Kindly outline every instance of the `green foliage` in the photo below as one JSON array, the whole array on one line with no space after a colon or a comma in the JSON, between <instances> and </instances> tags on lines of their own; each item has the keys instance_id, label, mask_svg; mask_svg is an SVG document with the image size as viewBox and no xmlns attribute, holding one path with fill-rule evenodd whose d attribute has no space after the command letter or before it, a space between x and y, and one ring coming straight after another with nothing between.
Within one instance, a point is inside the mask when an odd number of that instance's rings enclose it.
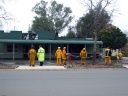
<instances>
[{"instance_id":1,"label":"green foliage","mask_svg":"<svg viewBox=\"0 0 128 96\"><path fill-rule=\"evenodd\" d=\"M67 35L65 36L68 37L76 37L75 31L75 27L71 26L69 26Z\"/></svg>"},{"instance_id":2,"label":"green foliage","mask_svg":"<svg viewBox=\"0 0 128 96\"><path fill-rule=\"evenodd\" d=\"M102 5L100 5L96 7L92 10L92 9L88 11L90 12L86 14L77 21L76 28L77 32L76 30L77 34L76 32L77 37L86 37L90 38L91 37L92 39L94 30L96 30L98 32L102 29L108 24L110 20L110 16L108 14L102 7ZM100 11L101 10L103 11Z\"/></svg>"},{"instance_id":3,"label":"green foliage","mask_svg":"<svg viewBox=\"0 0 128 96\"><path fill-rule=\"evenodd\" d=\"M128 57L128 53L123 53L123 57Z\"/></svg>"},{"instance_id":4,"label":"green foliage","mask_svg":"<svg viewBox=\"0 0 128 96\"><path fill-rule=\"evenodd\" d=\"M68 26L68 24L72 21L73 17L74 16L71 16L72 11L71 11L70 7L64 7L63 4L59 4L54 0L53 0L50 2L50 6L48 6L48 2L46 2L42 0L41 1L41 2L36 4L34 8L33 6L32 12L33 11L38 15L34 17L35 19L33 20L32 29L32 30L36 32L43 31L49 31L58 33L62 32L64 28Z\"/></svg>"},{"instance_id":5,"label":"green foliage","mask_svg":"<svg viewBox=\"0 0 128 96\"><path fill-rule=\"evenodd\" d=\"M111 26L111 27L108 31L107 29L101 30L100 34L99 35L99 40L103 41L103 47L110 47L112 49L119 49L125 46L127 42L126 34L123 33L123 31L122 33L120 29L115 27L116 26Z\"/></svg>"},{"instance_id":6,"label":"green foliage","mask_svg":"<svg viewBox=\"0 0 128 96\"><path fill-rule=\"evenodd\" d=\"M75 37L75 33L73 32L68 32L66 37Z\"/></svg>"}]
</instances>

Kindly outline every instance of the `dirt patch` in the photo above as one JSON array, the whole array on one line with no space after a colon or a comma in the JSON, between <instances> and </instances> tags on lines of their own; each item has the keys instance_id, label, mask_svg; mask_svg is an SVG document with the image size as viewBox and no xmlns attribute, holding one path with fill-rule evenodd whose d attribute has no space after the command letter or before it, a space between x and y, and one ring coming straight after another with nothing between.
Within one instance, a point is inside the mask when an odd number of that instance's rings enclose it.
<instances>
[{"instance_id":1,"label":"dirt patch","mask_svg":"<svg viewBox=\"0 0 128 96\"><path fill-rule=\"evenodd\" d=\"M0 64L0 69L14 69L18 67L18 65L12 65L4 64Z\"/></svg>"},{"instance_id":2,"label":"dirt patch","mask_svg":"<svg viewBox=\"0 0 128 96\"><path fill-rule=\"evenodd\" d=\"M81 65L81 63L79 62L73 62L70 64L68 63L67 65L63 65L67 68L72 69L80 69L93 68L126 68L122 66L124 65L123 64L119 62L115 61L113 61L112 65L107 64L106 66L104 63L104 61L99 61L95 63L97 64L93 65L91 60L90 62L88 61L85 65Z\"/></svg>"},{"instance_id":3,"label":"dirt patch","mask_svg":"<svg viewBox=\"0 0 128 96\"><path fill-rule=\"evenodd\" d=\"M83 65L73 64L69 64L64 66L67 68L72 69L80 69L93 68L126 68L122 66L124 65L105 65L101 64L91 65Z\"/></svg>"}]
</instances>

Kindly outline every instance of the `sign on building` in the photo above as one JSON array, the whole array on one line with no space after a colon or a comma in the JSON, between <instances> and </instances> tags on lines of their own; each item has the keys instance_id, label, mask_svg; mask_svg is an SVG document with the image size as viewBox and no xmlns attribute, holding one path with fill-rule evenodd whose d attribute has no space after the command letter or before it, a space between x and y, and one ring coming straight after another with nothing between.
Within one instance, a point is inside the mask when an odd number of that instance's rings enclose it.
<instances>
[{"instance_id":1,"label":"sign on building","mask_svg":"<svg viewBox=\"0 0 128 96\"><path fill-rule=\"evenodd\" d=\"M22 39L25 40L37 40L38 38L38 34L34 33L23 33L22 35Z\"/></svg>"}]
</instances>

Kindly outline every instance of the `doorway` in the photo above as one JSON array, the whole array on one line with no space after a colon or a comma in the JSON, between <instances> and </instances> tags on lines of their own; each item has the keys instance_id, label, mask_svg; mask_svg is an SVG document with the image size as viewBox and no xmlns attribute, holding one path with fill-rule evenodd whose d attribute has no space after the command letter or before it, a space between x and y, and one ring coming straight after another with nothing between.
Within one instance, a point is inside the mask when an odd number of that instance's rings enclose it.
<instances>
[{"instance_id":1,"label":"doorway","mask_svg":"<svg viewBox=\"0 0 128 96\"><path fill-rule=\"evenodd\" d=\"M31 45L23 45L23 58L26 59L28 58L28 52L31 47Z\"/></svg>"}]
</instances>

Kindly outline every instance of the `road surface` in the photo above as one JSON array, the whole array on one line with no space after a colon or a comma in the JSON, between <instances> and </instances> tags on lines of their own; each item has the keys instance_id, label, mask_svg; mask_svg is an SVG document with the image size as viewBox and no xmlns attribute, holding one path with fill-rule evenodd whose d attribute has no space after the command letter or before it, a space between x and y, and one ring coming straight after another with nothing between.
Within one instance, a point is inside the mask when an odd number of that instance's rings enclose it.
<instances>
[{"instance_id":1,"label":"road surface","mask_svg":"<svg viewBox=\"0 0 128 96\"><path fill-rule=\"evenodd\" d=\"M84 70L75 70L57 71L27 71L5 70L0 70L0 96L128 96L128 70L124 69L88 69Z\"/></svg>"}]
</instances>

